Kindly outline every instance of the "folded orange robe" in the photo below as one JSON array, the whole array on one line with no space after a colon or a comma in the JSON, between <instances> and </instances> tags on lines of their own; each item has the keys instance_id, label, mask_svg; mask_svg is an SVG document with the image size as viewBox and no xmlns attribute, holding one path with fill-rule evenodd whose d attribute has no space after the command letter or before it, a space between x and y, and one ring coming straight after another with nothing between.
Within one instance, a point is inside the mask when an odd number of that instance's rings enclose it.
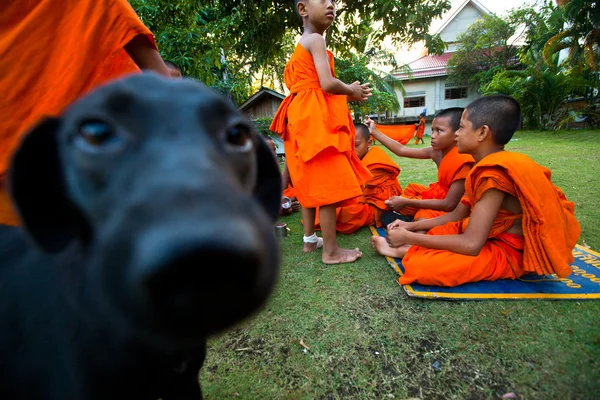
<instances>
[{"instance_id":1,"label":"folded orange robe","mask_svg":"<svg viewBox=\"0 0 600 400\"><path fill-rule=\"evenodd\" d=\"M422 139L424 134L425 128L426 123L424 118L420 118L420 124L418 127L415 140L415 144L418 144L419 139ZM413 133L414 135L414 130Z\"/></svg>"},{"instance_id":2,"label":"folded orange robe","mask_svg":"<svg viewBox=\"0 0 600 400\"><path fill-rule=\"evenodd\" d=\"M326 93L320 86L319 80L312 56L302 45L298 44L284 71L285 83L291 93L281 104L270 128L284 139L284 144L288 169L297 197L303 208L311 208L334 204L340 206L356 202L356 198L362 194L362 185L372 176L361 163L354 150L355 129L348 109L346 96ZM328 51L331 72L334 74L333 54Z\"/></svg>"},{"instance_id":3,"label":"folded orange robe","mask_svg":"<svg viewBox=\"0 0 600 400\"><path fill-rule=\"evenodd\" d=\"M494 188L505 192L519 199L523 213L517 216L501 209L493 224L487 241L478 256L468 256L441 250L434 250L412 245L403 260L406 273L398 280L402 285L416 282L428 285L451 286L484 280L515 279L527 273L550 274L566 277L571 273L572 251L580 235L580 226L574 215L574 203L568 201L562 191L551 182L551 172L523 154L502 151L485 157L473 169L466 181L466 204L473 207L487 189ZM450 223L433 229L427 234L461 234L468 224L468 218L463 221ZM517 218L522 218L523 236L505 233Z\"/></svg>"},{"instance_id":4,"label":"folded orange robe","mask_svg":"<svg viewBox=\"0 0 600 400\"><path fill-rule=\"evenodd\" d=\"M431 199L444 199L447 195L451 184L457 180L465 179L475 162L471 155L458 153L457 147L454 147L442 160L438 168L438 181L429 185L429 187L414 183L410 183L403 191L403 197L420 200ZM403 207L399 212L404 215L408 215L413 216L417 219L428 219L437 217L447 213L443 211L424 209L420 209L412 207Z\"/></svg>"},{"instance_id":5,"label":"folded orange robe","mask_svg":"<svg viewBox=\"0 0 600 400\"><path fill-rule=\"evenodd\" d=\"M407 125L380 125L376 124L376 129L383 133L387 136L396 141L404 145L408 143L412 137L413 137L416 125L415 124Z\"/></svg>"},{"instance_id":6,"label":"folded orange robe","mask_svg":"<svg viewBox=\"0 0 600 400\"><path fill-rule=\"evenodd\" d=\"M393 196L400 196L402 193L402 189L398 181L398 176L400 172L400 168L380 147L372 147L363 158L361 161L369 170L374 175L366 184L362 196L358 199L358 203L342 207L336 209L336 230L341 233L347 234L352 233L364 226L376 225L377 227L381 226L381 222L380 217L383 211L387 209L384 201Z\"/></svg>"},{"instance_id":7,"label":"folded orange robe","mask_svg":"<svg viewBox=\"0 0 600 400\"><path fill-rule=\"evenodd\" d=\"M57 0L19 0L3 2L0 18L0 88L2 103L0 107L0 189L0 223L16 225L18 221L8 202L5 180L10 157L25 132L45 115L59 115L71 102L95 87L111 79L139 70L124 49L125 45L138 35L145 35L152 46L156 47L152 34L144 25L126 0L84 0L64 2Z\"/></svg>"}]
</instances>

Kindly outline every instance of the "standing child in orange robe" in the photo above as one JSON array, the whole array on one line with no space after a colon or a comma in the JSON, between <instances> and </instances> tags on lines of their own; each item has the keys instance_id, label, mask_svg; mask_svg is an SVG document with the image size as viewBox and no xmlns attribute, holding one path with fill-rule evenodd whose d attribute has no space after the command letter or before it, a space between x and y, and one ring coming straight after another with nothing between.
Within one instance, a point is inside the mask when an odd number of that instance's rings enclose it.
<instances>
[{"instance_id":1,"label":"standing child in orange robe","mask_svg":"<svg viewBox=\"0 0 600 400\"><path fill-rule=\"evenodd\" d=\"M392 196L399 196L403 191L397 179L401 169L380 147L372 147L372 141L368 127L363 124L355 124L356 131L355 146L357 155L361 160L362 164L374 175L365 185L362 196L358 198L358 203L336 208L336 231L345 234L350 234L365 226L381 226L381 214L387 209L385 201Z\"/></svg>"},{"instance_id":2,"label":"standing child in orange robe","mask_svg":"<svg viewBox=\"0 0 600 400\"><path fill-rule=\"evenodd\" d=\"M466 197L454 211L438 218L408 223L396 221L387 233L387 248L378 248L381 254L398 257L404 256L405 274L398 280L402 284L419 283L427 285L452 286L485 280L516 279L527 273L556 274L562 278L571 274L572 250L579 238L580 226L574 215L574 203L568 201L562 191L551 182L551 172L523 154L508 152L503 149L520 125L520 105L511 96L496 95L478 99L465 108L457 136L458 152L471 154L477 162L465 182ZM427 234L414 233L418 230L429 230Z\"/></svg>"},{"instance_id":3,"label":"standing child in orange robe","mask_svg":"<svg viewBox=\"0 0 600 400\"><path fill-rule=\"evenodd\" d=\"M434 161L438 168L438 181L426 187L415 183L410 183L403 191L402 196L392 197L386 201L387 207L406 216L414 216L415 220L427 218L433 218L455 209L464 193L464 183L467 175L474 164L472 156L465 154L459 154L456 146L455 133L459 128L463 108L450 108L441 111L437 114L432 123L431 147L416 149L404 146L393 140L377 130L373 121L367 117L366 121L370 128L371 134L398 156L419 159L429 159Z\"/></svg>"},{"instance_id":4,"label":"standing child in orange robe","mask_svg":"<svg viewBox=\"0 0 600 400\"><path fill-rule=\"evenodd\" d=\"M153 36L126 0L84 0L64 2L57 0L21 0L3 2L0 14L0 91L2 95L0 109L0 224L18 225L18 218L11 205L6 189L5 178L11 155L25 132L45 115L57 115L74 100L108 80L147 68L168 77L170 73L157 50Z\"/></svg>"},{"instance_id":5,"label":"standing child in orange robe","mask_svg":"<svg viewBox=\"0 0 600 400\"><path fill-rule=\"evenodd\" d=\"M298 199L301 205L304 224L304 252L310 252L323 246L322 261L326 264L336 264L356 261L362 254L359 249L343 249L338 246L336 238L336 207L342 206L362 195L362 185L372 176L361 163L354 150L355 131L348 109L347 100L365 100L372 94L369 85L355 82L350 85L344 83L334 77L333 56L326 48L324 32L334 21L336 9L334 0L296 0L296 9L304 24L304 32L284 72L285 82L291 94L283 101L274 119L270 129L283 137L284 141L287 167ZM320 221L323 238L318 238L314 232L316 207L320 207Z\"/></svg>"},{"instance_id":6,"label":"standing child in orange robe","mask_svg":"<svg viewBox=\"0 0 600 400\"><path fill-rule=\"evenodd\" d=\"M424 116L425 117L423 113L422 112L419 116L420 119L418 124L416 126L416 130L414 135L412 135L416 138L415 143L415 144L419 144L419 139L424 145L424 141L423 138L426 124Z\"/></svg>"}]
</instances>

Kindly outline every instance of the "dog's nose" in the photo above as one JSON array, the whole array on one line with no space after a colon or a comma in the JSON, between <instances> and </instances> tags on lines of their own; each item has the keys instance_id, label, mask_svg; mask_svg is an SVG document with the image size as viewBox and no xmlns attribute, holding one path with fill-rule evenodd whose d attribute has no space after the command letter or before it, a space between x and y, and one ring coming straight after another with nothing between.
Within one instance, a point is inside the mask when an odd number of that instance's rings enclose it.
<instances>
[{"instance_id":1,"label":"dog's nose","mask_svg":"<svg viewBox=\"0 0 600 400\"><path fill-rule=\"evenodd\" d=\"M245 302L250 302L261 276L261 271L268 263L260 238L250 224L244 221L239 221L227 224L207 224L203 227L179 229L174 227L151 230L144 233L140 239L135 264L134 283L141 291L144 301L149 307L154 317L178 327L189 328L201 321L206 326L214 325L218 329L220 324L227 325L223 320L229 319L232 313L243 312Z\"/></svg>"}]
</instances>

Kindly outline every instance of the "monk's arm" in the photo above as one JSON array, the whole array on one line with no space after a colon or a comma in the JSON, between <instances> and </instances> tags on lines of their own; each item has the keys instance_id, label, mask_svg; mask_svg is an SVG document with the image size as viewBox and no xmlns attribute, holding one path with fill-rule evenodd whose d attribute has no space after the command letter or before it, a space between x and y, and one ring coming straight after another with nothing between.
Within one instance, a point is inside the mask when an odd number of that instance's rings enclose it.
<instances>
[{"instance_id":1,"label":"monk's arm","mask_svg":"<svg viewBox=\"0 0 600 400\"><path fill-rule=\"evenodd\" d=\"M128 43L123 47L139 68L143 70L151 70L164 76L171 77L170 73L162 58L156 49L151 44L146 36L142 35L137 35Z\"/></svg>"},{"instance_id":2,"label":"monk's arm","mask_svg":"<svg viewBox=\"0 0 600 400\"><path fill-rule=\"evenodd\" d=\"M403 233L405 235L404 240L407 243L433 249L446 250L461 254L473 256L477 256L488 239L489 233L500 209L502 202L507 194L497 189L488 189L482 196L480 200L475 204L469 219L469 223L464 233L456 235L425 235L407 231Z\"/></svg>"},{"instance_id":3,"label":"monk's arm","mask_svg":"<svg viewBox=\"0 0 600 400\"><path fill-rule=\"evenodd\" d=\"M428 231L433 228L439 226L443 225L449 222L461 221L469 216L470 208L461 203L459 203L457 207L452 211L448 213L435 218L429 219L425 219L416 221L409 223L409 227L407 229L414 232L417 231Z\"/></svg>"},{"instance_id":4,"label":"monk's arm","mask_svg":"<svg viewBox=\"0 0 600 400\"><path fill-rule=\"evenodd\" d=\"M412 148L405 146L394 140L389 137L378 130L374 127L369 126L370 132L372 136L387 148L395 154L401 157L413 158L418 159L433 159L433 149L430 147L419 149Z\"/></svg>"},{"instance_id":5,"label":"monk's arm","mask_svg":"<svg viewBox=\"0 0 600 400\"><path fill-rule=\"evenodd\" d=\"M402 198L403 207L411 207L423 209L428 209L448 212L453 210L456 208L464 194L464 179L460 179L452 183L448 192L444 199L426 199L422 200Z\"/></svg>"},{"instance_id":6,"label":"monk's arm","mask_svg":"<svg viewBox=\"0 0 600 400\"><path fill-rule=\"evenodd\" d=\"M334 94L347 95L353 94L352 88L332 75L329 63L329 58L327 53L325 40L323 36L316 34L312 34L304 40L301 40L301 44L311 53L319 79L321 88L328 93Z\"/></svg>"}]
</instances>

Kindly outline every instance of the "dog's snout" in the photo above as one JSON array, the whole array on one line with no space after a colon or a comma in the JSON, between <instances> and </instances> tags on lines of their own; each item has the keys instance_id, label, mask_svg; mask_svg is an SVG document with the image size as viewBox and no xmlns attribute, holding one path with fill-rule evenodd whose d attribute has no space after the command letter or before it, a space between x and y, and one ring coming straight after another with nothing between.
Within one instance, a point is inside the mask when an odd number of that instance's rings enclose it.
<instances>
[{"instance_id":1,"label":"dog's snout","mask_svg":"<svg viewBox=\"0 0 600 400\"><path fill-rule=\"evenodd\" d=\"M232 312L236 313L245 309L245 303L251 303L269 262L262 242L250 224L240 222L236 224L225 224L218 229L199 228L173 234L163 235L164 229L160 229L143 234L137 252L133 284L154 317L173 326L188 329L200 323L219 329L227 325Z\"/></svg>"}]
</instances>

